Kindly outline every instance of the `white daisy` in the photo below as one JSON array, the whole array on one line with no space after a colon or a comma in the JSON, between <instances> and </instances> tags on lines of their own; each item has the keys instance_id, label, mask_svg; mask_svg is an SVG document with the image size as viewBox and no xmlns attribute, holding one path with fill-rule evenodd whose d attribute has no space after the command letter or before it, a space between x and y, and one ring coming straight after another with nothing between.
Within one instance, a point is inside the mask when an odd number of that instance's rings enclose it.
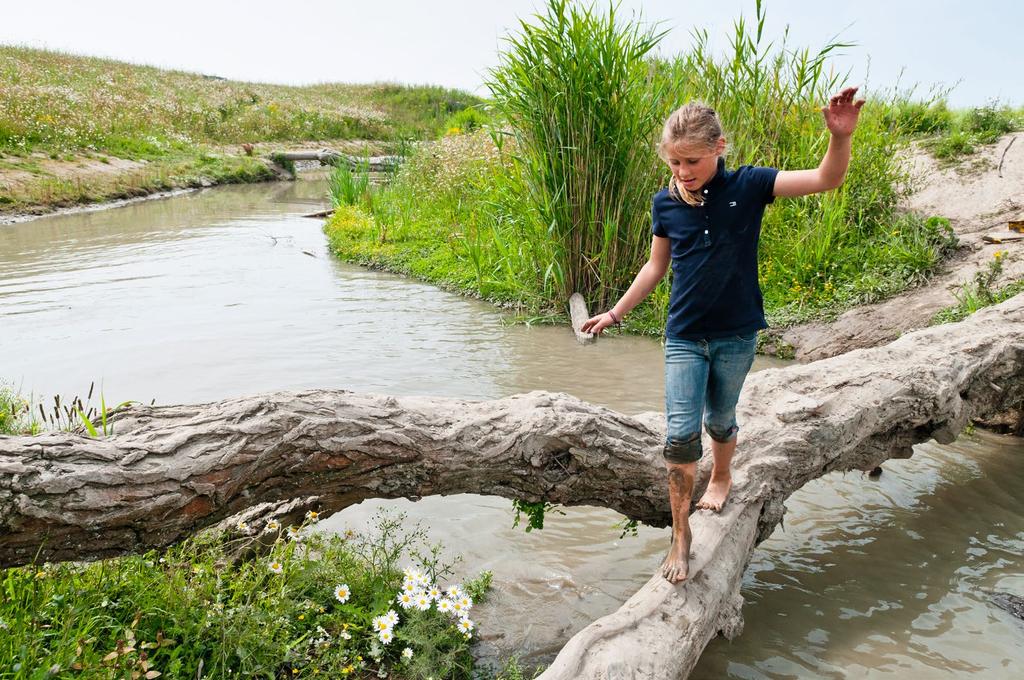
<instances>
[{"instance_id":1,"label":"white daisy","mask_svg":"<svg viewBox=\"0 0 1024 680\"><path fill-rule=\"evenodd\" d=\"M441 599L443 595L442 591L435 585L429 589L428 594L432 600L436 601Z\"/></svg>"},{"instance_id":2,"label":"white daisy","mask_svg":"<svg viewBox=\"0 0 1024 680\"><path fill-rule=\"evenodd\" d=\"M465 609L467 611L471 609L473 605L473 601L471 597L467 595L463 595L459 600L459 602Z\"/></svg>"},{"instance_id":3,"label":"white daisy","mask_svg":"<svg viewBox=\"0 0 1024 680\"><path fill-rule=\"evenodd\" d=\"M407 609L415 604L415 599L412 593L404 592L399 595L398 599L398 603L402 608Z\"/></svg>"},{"instance_id":4,"label":"white daisy","mask_svg":"<svg viewBox=\"0 0 1024 680\"><path fill-rule=\"evenodd\" d=\"M409 647L405 647L402 653L402 656L406 659L411 659L413 655L413 650Z\"/></svg>"},{"instance_id":5,"label":"white daisy","mask_svg":"<svg viewBox=\"0 0 1024 680\"><path fill-rule=\"evenodd\" d=\"M311 510L306 512L306 519L314 523L319 520L319 513L315 511Z\"/></svg>"},{"instance_id":6,"label":"white daisy","mask_svg":"<svg viewBox=\"0 0 1024 680\"><path fill-rule=\"evenodd\" d=\"M451 610L460 616L464 616L468 613L468 609L464 606L461 600L451 600Z\"/></svg>"},{"instance_id":7,"label":"white daisy","mask_svg":"<svg viewBox=\"0 0 1024 680\"><path fill-rule=\"evenodd\" d=\"M283 571L283 564L277 561L274 561L269 564L269 570L276 574L281 574Z\"/></svg>"},{"instance_id":8,"label":"white daisy","mask_svg":"<svg viewBox=\"0 0 1024 680\"><path fill-rule=\"evenodd\" d=\"M373 628L378 633L386 630L390 630L392 627L390 620L385 616L378 616L373 618L372 623Z\"/></svg>"},{"instance_id":9,"label":"white daisy","mask_svg":"<svg viewBox=\"0 0 1024 680\"><path fill-rule=\"evenodd\" d=\"M454 584L447 589L447 595L453 599L457 599L463 595L463 592L459 584Z\"/></svg>"},{"instance_id":10,"label":"white daisy","mask_svg":"<svg viewBox=\"0 0 1024 680\"><path fill-rule=\"evenodd\" d=\"M415 577L415 581L421 586L425 589L429 588L431 584L429 577L425 574L421 573Z\"/></svg>"},{"instance_id":11,"label":"white daisy","mask_svg":"<svg viewBox=\"0 0 1024 680\"><path fill-rule=\"evenodd\" d=\"M236 525L238 531L245 534L249 533L249 524L243 521L239 521Z\"/></svg>"},{"instance_id":12,"label":"white daisy","mask_svg":"<svg viewBox=\"0 0 1024 680\"><path fill-rule=\"evenodd\" d=\"M465 634L471 633L474 628L474 623L468 618L464 617L460 618L458 624L459 630Z\"/></svg>"},{"instance_id":13,"label":"white daisy","mask_svg":"<svg viewBox=\"0 0 1024 680\"><path fill-rule=\"evenodd\" d=\"M412 580L407 580L403 583L402 590L403 592L414 593L418 588L416 582Z\"/></svg>"},{"instance_id":14,"label":"white daisy","mask_svg":"<svg viewBox=\"0 0 1024 680\"><path fill-rule=\"evenodd\" d=\"M415 599L415 605L418 610L423 611L427 611L430 607L432 600L428 594L422 591L419 591Z\"/></svg>"},{"instance_id":15,"label":"white daisy","mask_svg":"<svg viewBox=\"0 0 1024 680\"><path fill-rule=\"evenodd\" d=\"M447 613L452 612L452 601L446 598L442 598L437 603L437 610L443 613Z\"/></svg>"},{"instance_id":16,"label":"white daisy","mask_svg":"<svg viewBox=\"0 0 1024 680\"><path fill-rule=\"evenodd\" d=\"M288 538L295 540L300 540L300 532L298 528L294 526L289 526L287 529L287 534Z\"/></svg>"},{"instance_id":17,"label":"white daisy","mask_svg":"<svg viewBox=\"0 0 1024 680\"><path fill-rule=\"evenodd\" d=\"M394 610L390 610L383 617L390 622L392 626L399 624L399 615Z\"/></svg>"},{"instance_id":18,"label":"white daisy","mask_svg":"<svg viewBox=\"0 0 1024 680\"><path fill-rule=\"evenodd\" d=\"M349 599L351 593L349 587L345 584L341 584L336 586L334 590L335 597L339 602L344 603Z\"/></svg>"},{"instance_id":19,"label":"white daisy","mask_svg":"<svg viewBox=\"0 0 1024 680\"><path fill-rule=\"evenodd\" d=\"M384 644L390 643L393 639L394 635L391 629L389 628L384 630L383 630L378 633L378 639Z\"/></svg>"},{"instance_id":20,"label":"white daisy","mask_svg":"<svg viewBox=\"0 0 1024 680\"><path fill-rule=\"evenodd\" d=\"M276 520L270 520L265 526L263 532L269 532L278 531L280 528L280 523Z\"/></svg>"}]
</instances>

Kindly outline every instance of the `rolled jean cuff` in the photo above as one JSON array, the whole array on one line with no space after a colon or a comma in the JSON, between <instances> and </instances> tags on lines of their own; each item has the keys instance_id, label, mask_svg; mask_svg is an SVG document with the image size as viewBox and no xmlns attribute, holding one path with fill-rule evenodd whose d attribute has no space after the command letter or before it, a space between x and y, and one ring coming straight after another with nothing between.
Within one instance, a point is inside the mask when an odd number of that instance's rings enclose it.
<instances>
[{"instance_id":1,"label":"rolled jean cuff","mask_svg":"<svg viewBox=\"0 0 1024 680\"><path fill-rule=\"evenodd\" d=\"M705 422L704 425L707 432L712 439L718 442L722 443L730 441L735 437L739 426L733 425L724 430Z\"/></svg>"},{"instance_id":2,"label":"rolled jean cuff","mask_svg":"<svg viewBox=\"0 0 1024 680\"><path fill-rule=\"evenodd\" d=\"M679 439L671 438L667 439L663 453L664 459L669 462L681 464L697 462L702 456L702 446L700 433L696 432Z\"/></svg>"}]
</instances>

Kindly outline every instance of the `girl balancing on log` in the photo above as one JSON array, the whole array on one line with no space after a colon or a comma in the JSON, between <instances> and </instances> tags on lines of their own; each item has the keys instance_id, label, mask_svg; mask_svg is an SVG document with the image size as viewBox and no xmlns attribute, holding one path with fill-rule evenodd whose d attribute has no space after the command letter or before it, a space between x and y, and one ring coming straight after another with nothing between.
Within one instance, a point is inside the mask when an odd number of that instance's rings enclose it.
<instances>
[{"instance_id":1,"label":"girl balancing on log","mask_svg":"<svg viewBox=\"0 0 1024 680\"><path fill-rule=\"evenodd\" d=\"M711 440L713 466L708 486L696 508L720 512L731 488L730 464L736 445L735 409L745 377L753 362L758 329L767 328L758 278L757 247L764 208L778 196L793 197L827 191L842 185L851 154L851 138L864 100L853 100L858 88L850 87L833 96L822 110L831 137L827 151L817 169L781 170L769 167L743 166L728 172L723 157L726 145L718 115L708 106L692 101L673 112L665 122L658 152L671 171L669 186L654 195L652 209L652 242L650 256L625 294L611 309L586 321L581 330L597 334L620 321L655 288L672 262L673 278L665 336L665 378L667 434L663 454L668 473L669 496L673 520L672 545L661 567L662 575L673 584L687 578L691 538L689 514L697 464L702 455L701 421Z\"/></svg>"}]
</instances>

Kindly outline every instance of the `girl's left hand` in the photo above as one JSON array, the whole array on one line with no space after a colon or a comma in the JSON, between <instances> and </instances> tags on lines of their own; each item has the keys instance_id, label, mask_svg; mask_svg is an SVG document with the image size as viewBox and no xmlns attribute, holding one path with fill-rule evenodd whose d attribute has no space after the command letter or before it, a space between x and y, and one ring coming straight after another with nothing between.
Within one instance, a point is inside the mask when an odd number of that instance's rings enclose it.
<instances>
[{"instance_id":1,"label":"girl's left hand","mask_svg":"<svg viewBox=\"0 0 1024 680\"><path fill-rule=\"evenodd\" d=\"M848 87L831 98L829 104L821 109L825 119L826 125L832 135L840 137L850 136L856 127L860 109L865 102L864 98L854 102L854 95L857 91L858 87Z\"/></svg>"}]
</instances>

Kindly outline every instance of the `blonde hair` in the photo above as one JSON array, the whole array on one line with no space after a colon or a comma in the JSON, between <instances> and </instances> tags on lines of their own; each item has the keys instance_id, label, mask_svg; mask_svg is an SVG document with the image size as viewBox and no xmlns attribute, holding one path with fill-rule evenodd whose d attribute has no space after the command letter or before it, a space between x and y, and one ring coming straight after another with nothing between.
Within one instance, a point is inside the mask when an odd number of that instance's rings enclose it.
<instances>
[{"instance_id":1,"label":"blonde hair","mask_svg":"<svg viewBox=\"0 0 1024 680\"><path fill-rule=\"evenodd\" d=\"M662 135L657 150L658 155L663 161L668 162L667 150L680 143L695 146L706 147L710 150L714 150L718 142L723 136L722 126L714 109L699 101L691 101L672 112L664 124ZM677 185L674 174L669 183L669 195L676 200L683 201L690 205L698 205L701 201L699 196Z\"/></svg>"}]
</instances>

